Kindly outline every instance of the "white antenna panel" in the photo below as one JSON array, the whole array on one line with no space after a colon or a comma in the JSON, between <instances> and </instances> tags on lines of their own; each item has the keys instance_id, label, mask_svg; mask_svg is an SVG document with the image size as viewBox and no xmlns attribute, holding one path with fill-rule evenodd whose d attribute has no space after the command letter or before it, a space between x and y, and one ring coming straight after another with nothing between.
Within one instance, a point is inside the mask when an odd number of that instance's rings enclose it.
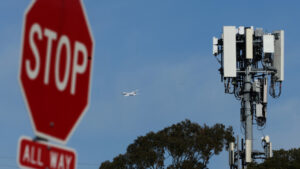
<instances>
[{"instance_id":1,"label":"white antenna panel","mask_svg":"<svg viewBox=\"0 0 300 169\"><path fill-rule=\"evenodd\" d=\"M263 35L263 52L266 53L274 53L274 35Z\"/></svg>"},{"instance_id":2,"label":"white antenna panel","mask_svg":"<svg viewBox=\"0 0 300 169\"><path fill-rule=\"evenodd\" d=\"M269 157L272 158L273 156L272 143L270 141L269 146Z\"/></svg>"},{"instance_id":3,"label":"white antenna panel","mask_svg":"<svg viewBox=\"0 0 300 169\"><path fill-rule=\"evenodd\" d=\"M267 104L265 103L267 103L268 95L268 80L269 79L265 78L263 80L263 103Z\"/></svg>"},{"instance_id":4,"label":"white antenna panel","mask_svg":"<svg viewBox=\"0 0 300 169\"><path fill-rule=\"evenodd\" d=\"M213 45L218 45L218 38L214 37L213 38Z\"/></svg>"},{"instance_id":5,"label":"white antenna panel","mask_svg":"<svg viewBox=\"0 0 300 169\"><path fill-rule=\"evenodd\" d=\"M218 39L215 37L213 37L213 55L218 55Z\"/></svg>"},{"instance_id":6,"label":"white antenna panel","mask_svg":"<svg viewBox=\"0 0 300 169\"><path fill-rule=\"evenodd\" d=\"M246 59L253 59L253 33L254 33L253 29L246 29Z\"/></svg>"},{"instance_id":7,"label":"white antenna panel","mask_svg":"<svg viewBox=\"0 0 300 169\"><path fill-rule=\"evenodd\" d=\"M259 103L257 103L256 106L256 117L259 117L257 118L262 117L263 117L263 105Z\"/></svg>"},{"instance_id":8,"label":"white antenna panel","mask_svg":"<svg viewBox=\"0 0 300 169\"><path fill-rule=\"evenodd\" d=\"M229 165L231 165L229 166L234 165L235 161L234 150L235 152L235 146L234 142L230 142L229 145Z\"/></svg>"},{"instance_id":9,"label":"white antenna panel","mask_svg":"<svg viewBox=\"0 0 300 169\"><path fill-rule=\"evenodd\" d=\"M223 29L223 65L224 77L236 77L236 27L234 26L224 26Z\"/></svg>"},{"instance_id":10,"label":"white antenna panel","mask_svg":"<svg viewBox=\"0 0 300 169\"><path fill-rule=\"evenodd\" d=\"M277 34L278 34L277 38L275 40L275 49L273 62L273 66L277 69L277 73L274 75L279 79L276 81L283 81L284 79L284 31L282 30L278 31L275 31L272 33Z\"/></svg>"}]
</instances>

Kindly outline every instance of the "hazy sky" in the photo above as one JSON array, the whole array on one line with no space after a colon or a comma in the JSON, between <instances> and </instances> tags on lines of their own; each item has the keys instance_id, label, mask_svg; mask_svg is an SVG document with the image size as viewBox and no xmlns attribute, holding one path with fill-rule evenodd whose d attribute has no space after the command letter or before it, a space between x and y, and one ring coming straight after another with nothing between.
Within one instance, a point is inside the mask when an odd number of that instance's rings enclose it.
<instances>
[{"instance_id":1,"label":"hazy sky","mask_svg":"<svg viewBox=\"0 0 300 169\"><path fill-rule=\"evenodd\" d=\"M157 131L187 118L194 122L212 125L216 123L221 123L233 126L236 134L242 135L240 128L240 103L231 95L225 95L218 71L219 66L212 54L212 36L220 37L223 25L248 26L261 27L270 32L279 29L285 30L285 80L283 84L282 96L277 100L269 98L267 126L263 132L255 132L256 147L260 148L260 138L263 133L270 135L274 149L300 147L300 117L298 113L300 109L299 83L300 47L299 19L300 17L299 2L294 0L246 0L242 1L226 0L188 0L83 0L85 6L96 43L95 49L90 108L73 134L66 146L76 149L78 156L78 169L98 168L101 162L112 159L119 154L125 152L127 145L132 144L135 138L151 131ZM17 168L16 157L18 139L22 135L35 137L18 81L23 13L32 0L7 0L1 1L0 10L0 109L0 169ZM209 167L213 169L222 168L228 168L228 156L226 151L210 161ZM130 91L138 88L140 96L124 98L120 93L124 91Z\"/></svg>"}]
</instances>

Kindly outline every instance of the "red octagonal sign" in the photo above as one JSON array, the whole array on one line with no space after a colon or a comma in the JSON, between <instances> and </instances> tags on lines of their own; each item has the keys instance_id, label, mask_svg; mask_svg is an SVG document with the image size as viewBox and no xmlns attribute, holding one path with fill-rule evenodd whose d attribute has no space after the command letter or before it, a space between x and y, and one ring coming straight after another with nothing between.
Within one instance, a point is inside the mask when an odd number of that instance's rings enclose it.
<instances>
[{"instance_id":1,"label":"red octagonal sign","mask_svg":"<svg viewBox=\"0 0 300 169\"><path fill-rule=\"evenodd\" d=\"M89 104L90 87L93 51L93 39L83 5L81 0L33 0L25 14L23 32L22 47L19 79L36 135L48 139L65 143L66 142L87 109Z\"/></svg>"}]
</instances>

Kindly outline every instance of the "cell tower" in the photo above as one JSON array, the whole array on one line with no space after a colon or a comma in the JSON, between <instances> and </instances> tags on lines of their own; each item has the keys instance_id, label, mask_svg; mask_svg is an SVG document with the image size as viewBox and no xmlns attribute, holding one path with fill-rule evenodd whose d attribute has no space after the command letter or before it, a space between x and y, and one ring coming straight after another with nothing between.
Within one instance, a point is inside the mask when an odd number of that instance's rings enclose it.
<instances>
[{"instance_id":1,"label":"cell tower","mask_svg":"<svg viewBox=\"0 0 300 169\"><path fill-rule=\"evenodd\" d=\"M253 125L256 125L260 128L265 127L267 116L267 92L274 98L278 98L280 96L282 83L284 79L284 30L274 31L271 33L264 32L262 28L245 27L241 26L237 28L234 26L224 26L222 37L219 39L213 36L213 54L221 65L219 71L221 75L221 81L224 82L225 93L232 94L234 95L236 99L241 101L241 105L240 114L241 124L245 134L241 141L241 149L238 144L240 139L237 139L236 143L230 143L229 148L229 164L231 169L239 169L241 164L243 169L246 169L248 164L258 159L263 159L272 157L272 145L269 136L262 137L263 152L253 150ZM257 122L254 124L254 120Z\"/></svg>"}]
</instances>

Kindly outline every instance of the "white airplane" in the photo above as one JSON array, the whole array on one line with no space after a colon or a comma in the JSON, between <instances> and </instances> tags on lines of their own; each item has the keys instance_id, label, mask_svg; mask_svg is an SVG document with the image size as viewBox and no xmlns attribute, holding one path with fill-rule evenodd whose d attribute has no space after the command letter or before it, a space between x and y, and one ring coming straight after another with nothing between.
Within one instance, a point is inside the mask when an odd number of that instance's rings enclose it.
<instances>
[{"instance_id":1,"label":"white airplane","mask_svg":"<svg viewBox=\"0 0 300 169\"><path fill-rule=\"evenodd\" d=\"M136 91L126 92L122 92L122 96L123 95L126 97L130 96L134 96L138 95L137 91L139 90L134 90Z\"/></svg>"}]
</instances>

